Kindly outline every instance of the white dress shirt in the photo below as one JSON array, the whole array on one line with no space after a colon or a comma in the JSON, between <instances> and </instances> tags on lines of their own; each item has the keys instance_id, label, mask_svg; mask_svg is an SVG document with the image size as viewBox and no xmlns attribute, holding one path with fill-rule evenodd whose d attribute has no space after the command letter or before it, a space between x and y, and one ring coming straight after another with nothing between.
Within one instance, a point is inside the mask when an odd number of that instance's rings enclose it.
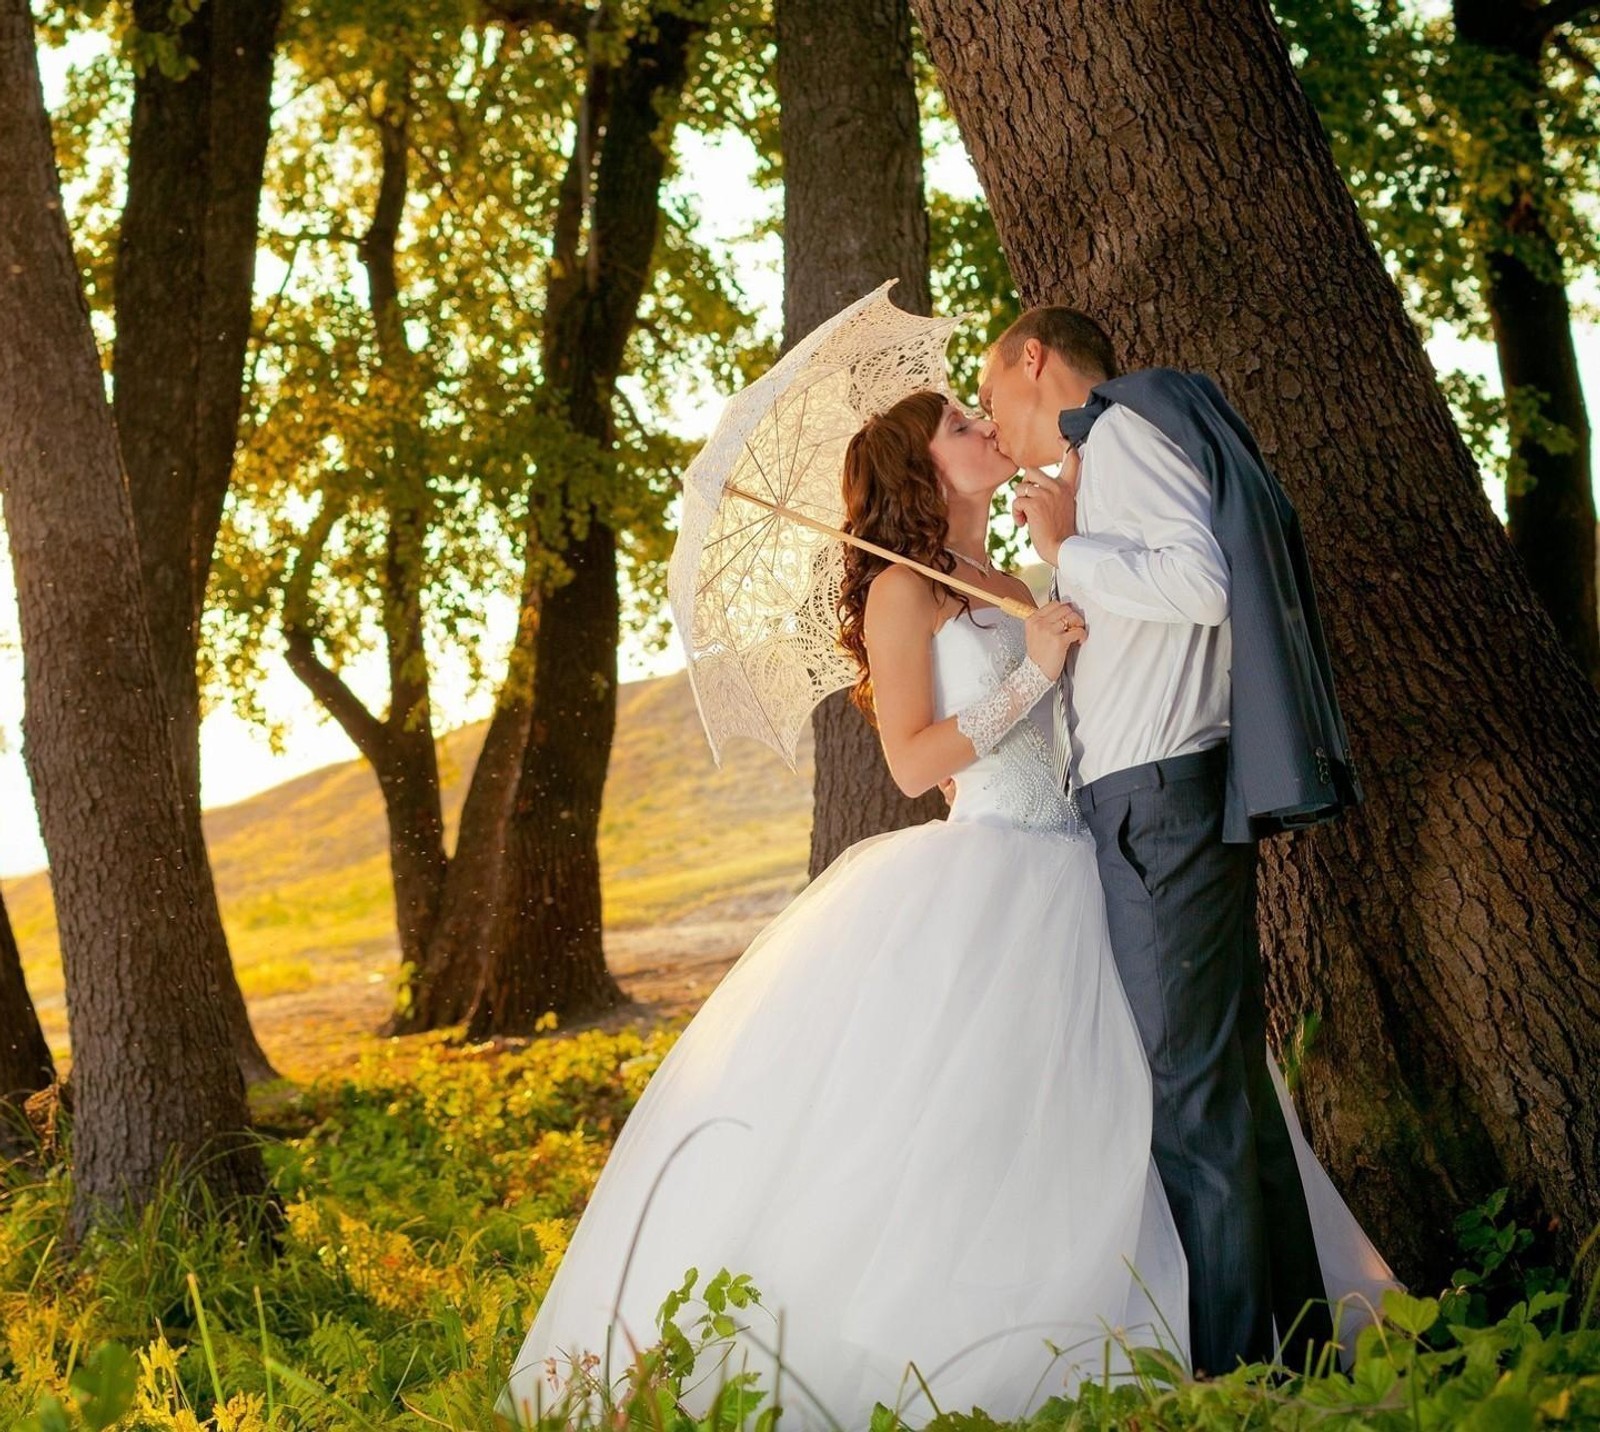
<instances>
[{"instance_id":1,"label":"white dress shirt","mask_svg":"<svg viewBox=\"0 0 1600 1432\"><path fill-rule=\"evenodd\" d=\"M1078 534L1063 541L1057 562L1061 595L1082 609L1088 638L1073 654L1068 687L1068 712L1076 784L1081 786L1112 772L1212 746L1228 739L1231 656L1228 565L1210 527L1210 483L1174 442L1120 403L1101 414L1084 442L1076 511Z\"/></svg>"}]
</instances>

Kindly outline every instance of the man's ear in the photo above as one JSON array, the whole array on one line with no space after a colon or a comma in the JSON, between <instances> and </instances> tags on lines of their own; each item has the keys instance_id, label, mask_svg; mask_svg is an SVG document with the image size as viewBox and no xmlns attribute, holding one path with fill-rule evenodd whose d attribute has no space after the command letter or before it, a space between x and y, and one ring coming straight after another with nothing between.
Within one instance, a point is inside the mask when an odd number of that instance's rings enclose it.
<instances>
[{"instance_id":1,"label":"man's ear","mask_svg":"<svg viewBox=\"0 0 1600 1432\"><path fill-rule=\"evenodd\" d=\"M1028 378L1036 381L1040 378L1046 359L1046 350L1041 341L1035 338L1029 338L1024 341L1021 360Z\"/></svg>"}]
</instances>

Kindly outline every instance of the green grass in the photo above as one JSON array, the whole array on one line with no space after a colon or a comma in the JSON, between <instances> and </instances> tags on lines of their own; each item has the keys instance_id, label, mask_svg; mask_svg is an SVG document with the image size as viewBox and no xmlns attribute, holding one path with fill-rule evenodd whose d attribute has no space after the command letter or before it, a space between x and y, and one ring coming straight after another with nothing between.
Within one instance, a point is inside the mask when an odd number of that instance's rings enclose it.
<instances>
[{"instance_id":1,"label":"green grass","mask_svg":"<svg viewBox=\"0 0 1600 1432\"><path fill-rule=\"evenodd\" d=\"M620 1126L675 1035L668 1029L556 1034L513 1052L451 1047L432 1037L389 1043L346 1072L273 1097L265 1156L286 1217L277 1250L174 1194L159 1199L132 1225L96 1234L71 1263L59 1257L71 1182L65 1169L0 1168L0 1427L49 1432L104 1428L231 1432L494 1427L493 1403ZM1197 1383L1167 1356L1139 1353L1134 1380L1050 1401L1021 1429L1127 1429L1477 1429L1481 1432L1600 1427L1600 1333L1547 1271L1522 1266L1528 1235L1505 1224L1494 1200L1459 1223L1464 1267L1440 1298L1389 1297L1384 1323L1363 1333L1354 1374L1258 1367ZM671 1297L664 1339L574 1420L620 1432L771 1431L765 1387L735 1378L699 1424L677 1410L677 1396L717 1352L728 1329L761 1316L758 1290L706 1269L704 1278ZM897 1415L884 1408L833 1409L847 1425L902 1432ZM996 1425L980 1413L947 1409L931 1424L936 1432L987 1432Z\"/></svg>"}]
</instances>

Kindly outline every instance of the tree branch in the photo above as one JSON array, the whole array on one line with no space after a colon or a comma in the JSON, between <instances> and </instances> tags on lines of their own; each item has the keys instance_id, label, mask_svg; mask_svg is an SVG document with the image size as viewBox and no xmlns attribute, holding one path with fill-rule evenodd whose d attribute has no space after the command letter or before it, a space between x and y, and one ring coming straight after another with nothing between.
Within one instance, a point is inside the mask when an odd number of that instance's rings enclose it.
<instances>
[{"instance_id":1,"label":"tree branch","mask_svg":"<svg viewBox=\"0 0 1600 1432\"><path fill-rule=\"evenodd\" d=\"M371 713L337 673L318 657L311 632L303 626L287 626L285 630L286 660L291 670L328 714L336 721L369 762L377 767L387 746L387 734L383 724Z\"/></svg>"},{"instance_id":2,"label":"tree branch","mask_svg":"<svg viewBox=\"0 0 1600 1432\"><path fill-rule=\"evenodd\" d=\"M1542 42L1555 30L1561 26L1600 16L1600 4L1595 0L1549 0L1544 4L1530 13L1526 22L1527 31Z\"/></svg>"},{"instance_id":3,"label":"tree branch","mask_svg":"<svg viewBox=\"0 0 1600 1432\"><path fill-rule=\"evenodd\" d=\"M558 200L552 233L551 259L548 267L544 341L547 347L551 340L550 315L559 312L578 283L580 275L580 244L591 197L595 154L605 110L609 67L600 61L591 60L575 123L573 143L558 191Z\"/></svg>"},{"instance_id":4,"label":"tree branch","mask_svg":"<svg viewBox=\"0 0 1600 1432\"><path fill-rule=\"evenodd\" d=\"M357 248L368 278L369 294L380 355L385 364L404 358L404 336L399 324L396 251L408 188L407 162L409 149L410 79L409 70L401 77L399 99L373 118L381 146L380 184L370 225Z\"/></svg>"},{"instance_id":5,"label":"tree branch","mask_svg":"<svg viewBox=\"0 0 1600 1432\"><path fill-rule=\"evenodd\" d=\"M483 18L490 22L518 28L538 24L548 25L558 33L581 39L587 34L590 18L589 8L574 0L483 0L481 8Z\"/></svg>"}]
</instances>

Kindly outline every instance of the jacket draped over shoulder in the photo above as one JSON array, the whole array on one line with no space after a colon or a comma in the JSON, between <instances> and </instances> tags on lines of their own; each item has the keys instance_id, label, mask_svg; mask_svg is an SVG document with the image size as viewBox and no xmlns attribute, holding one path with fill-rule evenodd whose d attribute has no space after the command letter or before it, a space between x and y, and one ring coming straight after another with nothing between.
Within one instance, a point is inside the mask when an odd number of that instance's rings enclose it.
<instances>
[{"instance_id":1,"label":"jacket draped over shoulder","mask_svg":"<svg viewBox=\"0 0 1600 1432\"><path fill-rule=\"evenodd\" d=\"M1212 530L1229 565L1233 655L1231 679L1230 746L1224 840L1238 844L1330 819L1363 799L1338 702L1300 523L1291 501L1267 466L1248 427L1209 377L1168 369L1151 369L1129 373L1096 386L1086 406L1061 413L1061 435L1080 443L1102 411L1119 402L1159 429L1186 454L1212 486Z\"/></svg>"}]
</instances>

